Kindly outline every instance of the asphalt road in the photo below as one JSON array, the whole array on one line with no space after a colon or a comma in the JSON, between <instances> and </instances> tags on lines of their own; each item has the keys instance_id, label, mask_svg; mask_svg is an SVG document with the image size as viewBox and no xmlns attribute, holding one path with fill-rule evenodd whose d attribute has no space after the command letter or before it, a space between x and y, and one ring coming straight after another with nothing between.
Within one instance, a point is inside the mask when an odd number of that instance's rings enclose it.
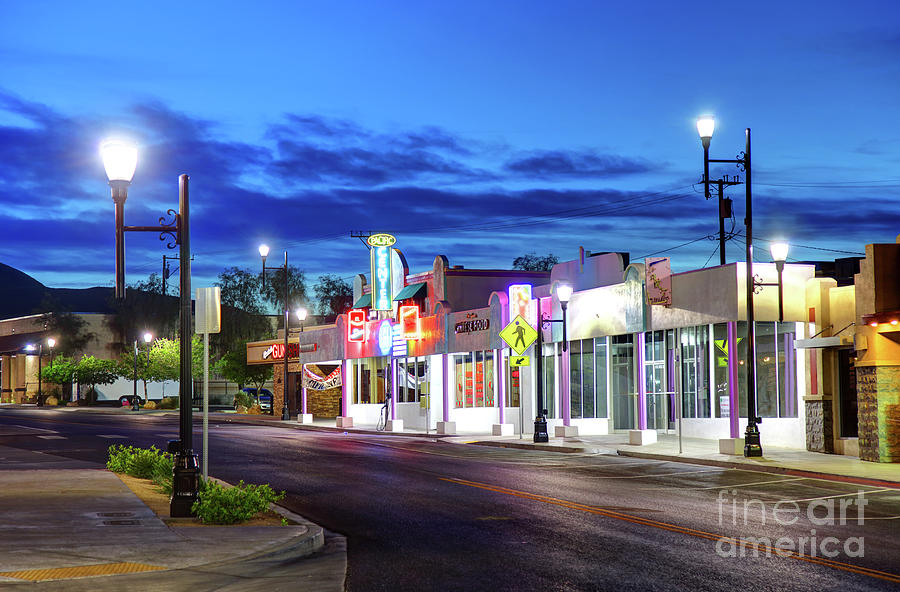
<instances>
[{"instance_id":1,"label":"asphalt road","mask_svg":"<svg viewBox=\"0 0 900 592\"><path fill-rule=\"evenodd\" d=\"M266 482L288 494L283 505L348 539L348 590L739 590L900 590L900 490L775 474L593 454L567 454L471 446L427 438L323 432L210 422L210 474L228 481ZM2 409L0 422L52 429L57 437L0 438L0 443L101 463L110 443L163 444L178 435L176 416L74 413L48 410ZM773 551L776 545L802 551L782 558ZM199 448L199 424L194 441Z\"/></svg>"}]
</instances>

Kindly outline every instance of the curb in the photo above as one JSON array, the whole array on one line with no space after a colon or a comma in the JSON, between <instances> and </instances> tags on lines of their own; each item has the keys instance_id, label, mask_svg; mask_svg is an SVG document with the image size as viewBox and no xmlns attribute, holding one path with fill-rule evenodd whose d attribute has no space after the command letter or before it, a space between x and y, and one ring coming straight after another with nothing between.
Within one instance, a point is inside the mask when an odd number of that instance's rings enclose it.
<instances>
[{"instance_id":1,"label":"curb","mask_svg":"<svg viewBox=\"0 0 900 592\"><path fill-rule=\"evenodd\" d=\"M545 446L537 444L499 441L472 441L465 444L493 447L534 450L563 453L594 453L596 450L578 447L568 446Z\"/></svg>"},{"instance_id":2,"label":"curb","mask_svg":"<svg viewBox=\"0 0 900 592\"><path fill-rule=\"evenodd\" d=\"M741 462L685 457L679 457L667 455L632 451L618 449L617 454L621 456L652 460L656 460L708 466L715 466L734 469L812 478L857 484L900 489L900 482L843 475L815 471L795 469L778 465L767 466Z\"/></svg>"}]
</instances>

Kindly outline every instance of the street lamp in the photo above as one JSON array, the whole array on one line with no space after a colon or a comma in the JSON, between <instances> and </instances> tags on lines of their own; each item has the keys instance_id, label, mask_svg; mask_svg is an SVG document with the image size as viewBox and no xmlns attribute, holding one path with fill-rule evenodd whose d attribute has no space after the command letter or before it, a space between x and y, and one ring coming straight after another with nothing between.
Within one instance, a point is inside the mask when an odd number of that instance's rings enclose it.
<instances>
[{"instance_id":1,"label":"street lamp","mask_svg":"<svg viewBox=\"0 0 900 592\"><path fill-rule=\"evenodd\" d=\"M115 205L116 237L116 271L115 298L120 301L125 298L124 231L158 232L161 240L167 235L173 239L166 247L174 249L178 244L180 264L180 350L179 403L180 407L179 440L169 442L169 452L176 453L173 474L173 493L170 505L170 516L175 517L192 517L191 507L196 500L199 484L199 461L192 448L192 416L191 335L192 331L191 316L190 232L189 215L189 176L185 174L179 175L179 211L168 210L166 215L173 218L173 222L165 223L166 216L159 217L157 226L124 226L124 203L137 163L137 148L121 140L110 140L103 142L100 150Z\"/></svg>"},{"instance_id":2,"label":"street lamp","mask_svg":"<svg viewBox=\"0 0 900 592\"><path fill-rule=\"evenodd\" d=\"M295 312L300 322L300 332L303 332L304 322L308 316L308 312L306 308L301 307Z\"/></svg>"},{"instance_id":3,"label":"street lamp","mask_svg":"<svg viewBox=\"0 0 900 592\"><path fill-rule=\"evenodd\" d=\"M276 267L266 266L266 261L269 251L269 247L263 243L258 249L262 259L262 271L263 289L265 289L266 277L266 272L282 270L284 275L284 353L283 396L282 420L286 421L290 419L290 415L287 403L288 375L288 356L289 324L290 314L288 302L288 290L289 286L288 279L288 258L287 251L284 252L284 262L283 266ZM270 412L274 415L274 401Z\"/></svg>"},{"instance_id":4,"label":"street lamp","mask_svg":"<svg viewBox=\"0 0 900 592\"><path fill-rule=\"evenodd\" d=\"M752 233L751 147L751 129L745 128L745 150L735 159L709 159L709 148L715 125L713 117L703 117L697 120L697 129L701 139L704 151L704 183L707 197L709 193L709 163L732 163L745 172L745 181L746 209L745 216L746 238L746 292L748 329L747 334L747 349L748 353L747 378L748 422L745 433L744 457L762 457L762 451L758 423L762 421L756 414L756 394L754 316L754 302L753 298L755 285L752 269L753 262Z\"/></svg>"},{"instance_id":5,"label":"street lamp","mask_svg":"<svg viewBox=\"0 0 900 592\"><path fill-rule=\"evenodd\" d=\"M549 442L549 436L547 428L546 412L544 408L543 375L543 326L555 323L562 323L563 330L562 345L562 350L567 352L566 318L567 305L573 291L572 285L564 284L557 284L556 293L562 309L562 319L545 318L540 310L540 299L538 299L538 314L540 326L537 332L537 339L535 348L536 356L537 385L536 392L537 413L534 424L533 442Z\"/></svg>"},{"instance_id":6,"label":"street lamp","mask_svg":"<svg viewBox=\"0 0 900 592\"><path fill-rule=\"evenodd\" d=\"M137 362L139 354L138 341L137 339L134 340L133 367L133 388L132 411L140 411L140 406L138 401L137 386ZM149 344L153 337L148 331L143 334L143 339L145 343ZM149 365L149 349L148 351L148 367Z\"/></svg>"},{"instance_id":7,"label":"street lamp","mask_svg":"<svg viewBox=\"0 0 900 592\"><path fill-rule=\"evenodd\" d=\"M779 322L783 322L784 313L783 312L783 272L785 263L789 249L789 244L785 242L775 242L770 245L770 252L775 263L778 276L778 294L779 316Z\"/></svg>"},{"instance_id":8,"label":"street lamp","mask_svg":"<svg viewBox=\"0 0 900 592\"><path fill-rule=\"evenodd\" d=\"M52 369L53 359L53 348L54 348L56 344L56 340L53 338L48 338L47 341L48 346L50 350L50 366Z\"/></svg>"}]
</instances>

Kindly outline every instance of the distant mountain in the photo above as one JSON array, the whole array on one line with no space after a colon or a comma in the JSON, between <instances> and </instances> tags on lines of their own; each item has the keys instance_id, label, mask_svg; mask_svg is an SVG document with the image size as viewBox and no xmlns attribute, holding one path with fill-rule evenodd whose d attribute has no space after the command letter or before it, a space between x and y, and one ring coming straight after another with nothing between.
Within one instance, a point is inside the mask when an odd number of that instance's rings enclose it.
<instances>
[{"instance_id":1,"label":"distant mountain","mask_svg":"<svg viewBox=\"0 0 900 592\"><path fill-rule=\"evenodd\" d=\"M46 299L55 303L54 308L81 313L109 313L113 312L109 303L113 295L113 288L96 287L83 289L61 288L49 288L30 276L10 266L0 263L0 319L12 318L47 312L41 308Z\"/></svg>"}]
</instances>

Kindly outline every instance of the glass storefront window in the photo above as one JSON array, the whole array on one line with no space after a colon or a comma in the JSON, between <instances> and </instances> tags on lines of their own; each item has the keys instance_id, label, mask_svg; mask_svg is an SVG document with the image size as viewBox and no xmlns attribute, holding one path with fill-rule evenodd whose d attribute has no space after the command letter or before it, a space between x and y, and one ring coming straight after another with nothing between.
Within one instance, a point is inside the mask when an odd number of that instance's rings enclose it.
<instances>
[{"instance_id":1,"label":"glass storefront window","mask_svg":"<svg viewBox=\"0 0 900 592\"><path fill-rule=\"evenodd\" d=\"M613 429L633 429L637 426L635 422L637 394L635 386L635 357L633 335L611 336L610 353L610 363L611 371L610 382L613 407Z\"/></svg>"},{"instance_id":2,"label":"glass storefront window","mask_svg":"<svg viewBox=\"0 0 900 592\"><path fill-rule=\"evenodd\" d=\"M704 326L681 328L682 376L682 395L683 399L682 410L683 417L692 418L706 418L711 417L711 401L709 385L710 376L709 367L709 326ZM727 404L727 381L724 386Z\"/></svg>"},{"instance_id":3,"label":"glass storefront window","mask_svg":"<svg viewBox=\"0 0 900 592\"><path fill-rule=\"evenodd\" d=\"M492 407L495 403L494 390L495 389L493 351L478 351L474 352L454 355L455 382L456 388L456 408Z\"/></svg>"},{"instance_id":4,"label":"glass storefront window","mask_svg":"<svg viewBox=\"0 0 900 592\"><path fill-rule=\"evenodd\" d=\"M509 366L509 357L507 356L504 364L507 374L505 400L506 407L518 407L520 404L521 384L520 380L521 376L521 367Z\"/></svg>"},{"instance_id":5,"label":"glass storefront window","mask_svg":"<svg viewBox=\"0 0 900 592\"><path fill-rule=\"evenodd\" d=\"M607 376L607 353L608 349L606 336L595 340L594 345L594 358L595 362L594 366L596 390L596 417L604 418L608 417L608 408L607 397L608 393Z\"/></svg>"}]
</instances>

